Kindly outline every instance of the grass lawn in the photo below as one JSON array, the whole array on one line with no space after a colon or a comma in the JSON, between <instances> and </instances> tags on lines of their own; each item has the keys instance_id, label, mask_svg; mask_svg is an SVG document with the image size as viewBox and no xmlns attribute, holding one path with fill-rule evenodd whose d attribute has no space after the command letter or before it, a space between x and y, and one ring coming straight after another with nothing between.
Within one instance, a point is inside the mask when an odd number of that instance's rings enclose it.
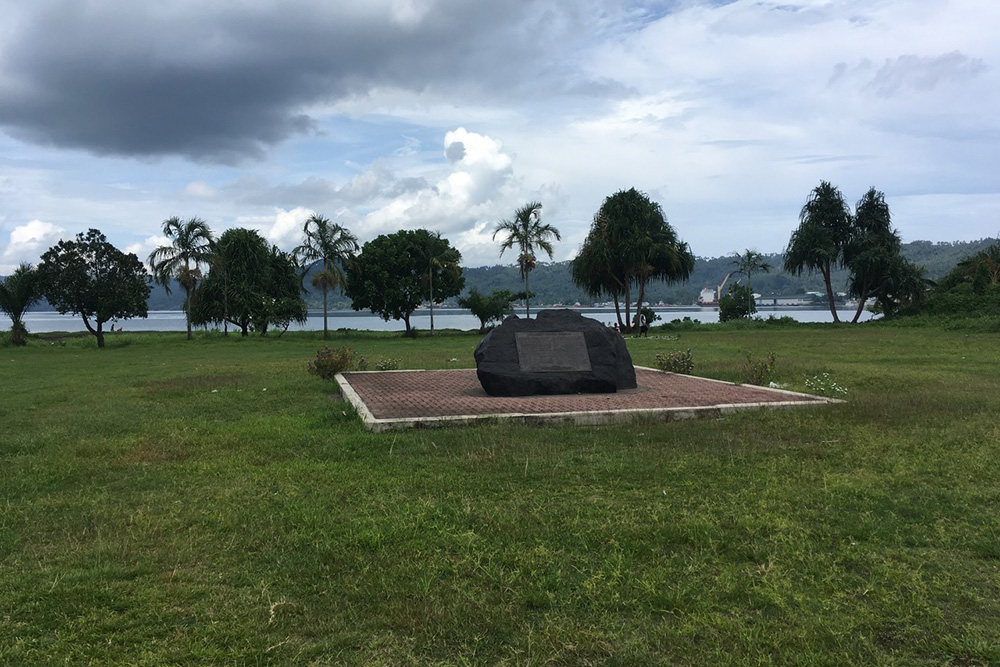
<instances>
[{"instance_id":1,"label":"grass lawn","mask_svg":"<svg viewBox=\"0 0 1000 667\"><path fill-rule=\"evenodd\" d=\"M776 381L803 391L806 378L825 372L848 391L846 404L818 409L742 413L715 420L585 427L482 426L369 435L325 382L304 372L322 334L304 333L271 339L144 333L109 336L107 350L96 350L93 339L33 340L27 348L0 347L0 665L658 664L969 665L1000 664L1000 335L868 324L733 329L710 327L628 341L635 363L650 366L657 352L691 348L696 374L735 381L747 356L777 355ZM387 334L338 332L330 344L351 346L369 359L399 358L401 368L470 368L478 335L452 332L410 340Z\"/></svg>"}]
</instances>

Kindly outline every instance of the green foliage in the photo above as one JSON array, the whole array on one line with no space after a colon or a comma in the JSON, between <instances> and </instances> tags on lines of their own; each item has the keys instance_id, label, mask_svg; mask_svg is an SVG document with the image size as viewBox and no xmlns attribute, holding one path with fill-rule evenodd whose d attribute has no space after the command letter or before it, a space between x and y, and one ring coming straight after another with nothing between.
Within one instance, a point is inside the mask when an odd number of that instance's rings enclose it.
<instances>
[{"instance_id":1,"label":"green foliage","mask_svg":"<svg viewBox=\"0 0 1000 667\"><path fill-rule=\"evenodd\" d=\"M619 315L619 326L628 331L633 321L631 314L631 291L634 286L637 290L635 306L638 311L646 300L646 290L649 283L658 280L670 283L688 280L693 270L695 259L687 244L680 241L673 227L668 223L661 207L644 193L632 188L626 191L620 191L606 198L595 216L590 230L577 256L571 264L574 283L594 297L610 297L617 305L621 299L625 302L624 322Z\"/></svg>"},{"instance_id":2,"label":"green foliage","mask_svg":"<svg viewBox=\"0 0 1000 667\"><path fill-rule=\"evenodd\" d=\"M391 371L398 370L401 362L399 358L381 357L375 363L375 369L379 371Z\"/></svg>"},{"instance_id":3,"label":"green foliage","mask_svg":"<svg viewBox=\"0 0 1000 667\"><path fill-rule=\"evenodd\" d=\"M0 281L0 311L6 314L12 322L10 343L15 346L24 346L27 342L27 330L22 318L29 308L41 298L40 273L25 262L17 267L13 273Z\"/></svg>"},{"instance_id":4,"label":"green foliage","mask_svg":"<svg viewBox=\"0 0 1000 667\"><path fill-rule=\"evenodd\" d=\"M750 286L734 284L729 287L728 293L722 296L719 303L719 322L725 322L738 319L747 319L757 311Z\"/></svg>"},{"instance_id":5,"label":"green foliage","mask_svg":"<svg viewBox=\"0 0 1000 667\"><path fill-rule=\"evenodd\" d=\"M960 260L953 269L940 280L923 298L904 305L899 311L899 315L910 316L920 315L979 318L1000 315L1000 243L994 243L989 246Z\"/></svg>"},{"instance_id":6,"label":"green foliage","mask_svg":"<svg viewBox=\"0 0 1000 667\"><path fill-rule=\"evenodd\" d=\"M514 312L511 303L519 296L505 290L493 290L487 297L473 287L467 295L458 299L458 305L471 311L480 321L480 333L485 333L491 323L498 323Z\"/></svg>"},{"instance_id":7,"label":"green foliage","mask_svg":"<svg viewBox=\"0 0 1000 667\"><path fill-rule=\"evenodd\" d=\"M414 230L404 230L388 235L382 235L364 244L361 253L348 267L348 282L346 292L352 301L352 307L356 310L368 309L385 320L403 320L407 336L414 336L410 323L410 317L428 295L430 285L428 269L433 257L445 257L447 261L433 268L433 301L439 301L459 295L465 283L458 262L461 256L458 250L451 247L447 240L424 229Z\"/></svg>"},{"instance_id":8,"label":"green foliage","mask_svg":"<svg viewBox=\"0 0 1000 667\"><path fill-rule=\"evenodd\" d=\"M692 374L694 370L694 366L691 349L689 348L685 351L673 351L665 353L661 352L656 354L656 367L663 371L681 374Z\"/></svg>"},{"instance_id":9,"label":"green foliage","mask_svg":"<svg viewBox=\"0 0 1000 667\"><path fill-rule=\"evenodd\" d=\"M38 269L42 291L50 304L61 314L70 312L80 315L88 331L96 337L98 348L104 348L104 323L112 320L147 316L147 302L150 292L149 277L143 265L133 253L126 254L114 247L99 230L91 229L84 233L79 233L74 241L61 241L43 254Z\"/></svg>"},{"instance_id":10,"label":"green foliage","mask_svg":"<svg viewBox=\"0 0 1000 667\"><path fill-rule=\"evenodd\" d=\"M293 258L276 247L271 247L257 231L235 227L223 233L215 244L211 260L211 270L194 295L191 320L196 324L233 324L245 338L252 329L265 336L271 327L286 331L291 322L304 322L308 316L301 293L300 281Z\"/></svg>"},{"instance_id":11,"label":"green foliage","mask_svg":"<svg viewBox=\"0 0 1000 667\"><path fill-rule=\"evenodd\" d=\"M775 353L770 351L761 359L755 359L752 353L747 353L746 362L741 365L739 369L739 373L740 381L744 384L751 384L761 386L765 386L771 382L775 371L776 363Z\"/></svg>"},{"instance_id":12,"label":"green foliage","mask_svg":"<svg viewBox=\"0 0 1000 667\"><path fill-rule=\"evenodd\" d=\"M315 358L307 364L307 371L326 380L333 380L338 373L342 373L367 369L367 363L364 357L360 356L355 350L349 347L332 348L325 346L317 351Z\"/></svg>"}]
</instances>

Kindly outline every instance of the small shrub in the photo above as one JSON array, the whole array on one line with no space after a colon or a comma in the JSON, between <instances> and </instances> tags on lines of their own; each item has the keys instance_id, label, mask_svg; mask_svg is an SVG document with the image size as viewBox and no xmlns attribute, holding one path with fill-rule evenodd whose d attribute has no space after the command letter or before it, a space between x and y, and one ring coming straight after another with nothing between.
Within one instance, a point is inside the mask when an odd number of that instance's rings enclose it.
<instances>
[{"instance_id":1,"label":"small shrub","mask_svg":"<svg viewBox=\"0 0 1000 667\"><path fill-rule=\"evenodd\" d=\"M740 367L740 374L742 383L763 386L767 385L771 380L776 366L775 356L773 352L768 352L764 359L754 359L753 355L748 353L746 363Z\"/></svg>"},{"instance_id":2,"label":"small shrub","mask_svg":"<svg viewBox=\"0 0 1000 667\"><path fill-rule=\"evenodd\" d=\"M658 368L663 371L684 374L691 374L695 368L692 359L691 349L684 351L673 351L666 353L657 353L655 357L655 362Z\"/></svg>"},{"instance_id":3,"label":"small shrub","mask_svg":"<svg viewBox=\"0 0 1000 667\"><path fill-rule=\"evenodd\" d=\"M390 358L380 358L375 364L375 369L381 371L387 371L398 370L400 363L400 359Z\"/></svg>"},{"instance_id":4,"label":"small shrub","mask_svg":"<svg viewBox=\"0 0 1000 667\"><path fill-rule=\"evenodd\" d=\"M348 347L334 348L326 346L317 351L316 358L306 366L309 373L318 375L324 379L331 380L339 373L367 369L367 361L354 350Z\"/></svg>"},{"instance_id":5,"label":"small shrub","mask_svg":"<svg viewBox=\"0 0 1000 667\"><path fill-rule=\"evenodd\" d=\"M846 396L847 390L832 380L829 373L824 372L812 377L806 378L805 383L806 388L811 392L821 396L838 398Z\"/></svg>"}]
</instances>

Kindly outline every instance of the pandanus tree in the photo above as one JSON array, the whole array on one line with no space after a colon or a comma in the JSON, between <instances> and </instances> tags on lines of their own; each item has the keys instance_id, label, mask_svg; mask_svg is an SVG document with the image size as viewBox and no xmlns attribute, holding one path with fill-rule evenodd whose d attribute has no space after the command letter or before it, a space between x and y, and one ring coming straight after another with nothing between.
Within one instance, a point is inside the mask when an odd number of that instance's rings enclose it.
<instances>
[{"instance_id":1,"label":"pandanus tree","mask_svg":"<svg viewBox=\"0 0 1000 667\"><path fill-rule=\"evenodd\" d=\"M843 265L844 249L850 238L852 219L849 207L840 191L828 182L823 181L814 189L799 214L800 225L793 232L785 252L784 271L798 275L807 272L819 271L823 278L829 306L834 322L839 322L831 280L831 273L834 266Z\"/></svg>"},{"instance_id":2,"label":"pandanus tree","mask_svg":"<svg viewBox=\"0 0 1000 667\"><path fill-rule=\"evenodd\" d=\"M41 298L39 273L29 264L23 262L12 273L0 282L0 310L12 320L12 343L17 346L26 345L27 341L26 337L27 331L23 321L24 315L31 306Z\"/></svg>"},{"instance_id":3,"label":"pandanus tree","mask_svg":"<svg viewBox=\"0 0 1000 667\"><path fill-rule=\"evenodd\" d=\"M504 219L498 222L493 235L494 240L502 234L500 257L508 249L518 248L519 253L517 262L525 287L526 317L530 317L530 302L529 275L536 265L536 252L540 250L546 253L551 260L553 253L552 239L562 240L558 229L541 221L542 204L538 202L530 202L516 210L513 219Z\"/></svg>"},{"instance_id":4,"label":"pandanus tree","mask_svg":"<svg viewBox=\"0 0 1000 667\"><path fill-rule=\"evenodd\" d=\"M169 295L171 282L176 279L185 291L185 310L188 340L192 339L192 320L191 316L192 296L202 276L200 266L208 264L211 259L214 239L211 231L205 221L196 217L184 221L175 216L164 221L162 228L163 234L172 241L172 245L159 247L150 254L148 263L155 282L163 286Z\"/></svg>"},{"instance_id":5,"label":"pandanus tree","mask_svg":"<svg viewBox=\"0 0 1000 667\"><path fill-rule=\"evenodd\" d=\"M633 188L626 191L620 191L606 198L595 217L590 231L572 268L575 282L593 295L608 294L614 297L617 311L619 295L625 300L625 320L618 311L619 325L628 331L632 328L631 297L633 286L637 291L635 306L637 316L645 300L646 286L655 279L668 282L683 281L690 277L694 267L694 257L687 244L679 240L674 229L667 221L659 204L653 201L644 193Z\"/></svg>"},{"instance_id":6,"label":"pandanus tree","mask_svg":"<svg viewBox=\"0 0 1000 667\"><path fill-rule=\"evenodd\" d=\"M313 215L305 223L303 229L305 237L304 242L293 250L293 254L302 269L303 281L310 270L317 269L312 273L311 284L322 291L323 304L324 338L329 338L328 321L328 290L340 287L342 293L346 277L344 266L359 249L357 238L344 227L318 215Z\"/></svg>"},{"instance_id":7,"label":"pandanus tree","mask_svg":"<svg viewBox=\"0 0 1000 667\"><path fill-rule=\"evenodd\" d=\"M909 272L895 261L901 252L901 239L892 226L890 210L883 193L872 187L856 205L850 237L844 248L844 263L850 271L848 290L858 303L852 322L857 323L867 300L882 288L896 283L899 276L909 276Z\"/></svg>"}]
</instances>

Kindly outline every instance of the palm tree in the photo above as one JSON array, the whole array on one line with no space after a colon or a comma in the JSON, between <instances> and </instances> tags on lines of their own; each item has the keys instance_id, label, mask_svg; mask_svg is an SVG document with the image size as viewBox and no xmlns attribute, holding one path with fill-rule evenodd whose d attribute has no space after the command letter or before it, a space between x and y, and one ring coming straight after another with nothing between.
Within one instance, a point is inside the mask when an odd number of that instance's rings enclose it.
<instances>
[{"instance_id":1,"label":"palm tree","mask_svg":"<svg viewBox=\"0 0 1000 667\"><path fill-rule=\"evenodd\" d=\"M321 265L320 270L314 273L311 282L313 286L321 289L323 298L324 339L329 338L328 323L328 293L331 288L341 287L341 292L346 279L343 266L359 249L358 239L344 227L318 215L313 215L305 223L303 229L305 236L304 242L293 250L293 254L301 267L303 281L307 272L317 264Z\"/></svg>"},{"instance_id":2,"label":"palm tree","mask_svg":"<svg viewBox=\"0 0 1000 667\"><path fill-rule=\"evenodd\" d=\"M530 202L516 210L513 220L504 219L498 222L493 235L494 241L499 233L506 234L501 245L500 257L506 250L517 246L519 250L518 263L525 287L526 318L530 317L530 307L529 274L536 266L536 249L544 251L552 259L553 249L550 239L561 240L560 232L554 226L541 223L541 212L542 204L538 202Z\"/></svg>"},{"instance_id":3,"label":"palm tree","mask_svg":"<svg viewBox=\"0 0 1000 667\"><path fill-rule=\"evenodd\" d=\"M4 312L12 321L12 344L20 346L27 345L26 335L27 330L23 322L23 317L28 308L41 299L39 274L30 264L22 263L17 267L13 273L0 282L0 311Z\"/></svg>"},{"instance_id":4,"label":"palm tree","mask_svg":"<svg viewBox=\"0 0 1000 667\"><path fill-rule=\"evenodd\" d=\"M439 232L426 232L426 237L423 242L423 247L416 249L417 254L422 255L427 267L427 277L430 314L430 335L434 336L434 273L447 274L455 279L462 273L459 264L461 253L449 243L446 239L442 239Z\"/></svg>"},{"instance_id":5,"label":"palm tree","mask_svg":"<svg viewBox=\"0 0 1000 667\"><path fill-rule=\"evenodd\" d=\"M737 272L742 273L747 277L748 296L747 313L747 318L750 318L752 310L753 289L750 285L751 274L758 271L767 273L771 270L772 266L764 260L764 255L755 250L750 249L746 249L744 253L735 253L735 258L733 262L737 268Z\"/></svg>"},{"instance_id":6,"label":"palm tree","mask_svg":"<svg viewBox=\"0 0 1000 667\"><path fill-rule=\"evenodd\" d=\"M185 307L188 340L192 339L191 308L192 294L202 276L199 264L208 264L212 256L214 241L212 233L205 221L196 217L183 222L179 217L175 216L164 221L162 228L164 235L172 241L172 245L159 247L150 254L148 261L154 280L165 288L169 295L171 280L176 279L184 289L186 294Z\"/></svg>"},{"instance_id":7,"label":"palm tree","mask_svg":"<svg viewBox=\"0 0 1000 667\"><path fill-rule=\"evenodd\" d=\"M849 239L851 224L851 215L848 205L839 190L828 182L822 180L820 185L815 188L800 212L800 225L792 234L789 244L785 251L784 271L798 275L805 271L819 271L823 277L830 309L834 322L839 322L830 276L834 265L843 264L843 250Z\"/></svg>"}]
</instances>

